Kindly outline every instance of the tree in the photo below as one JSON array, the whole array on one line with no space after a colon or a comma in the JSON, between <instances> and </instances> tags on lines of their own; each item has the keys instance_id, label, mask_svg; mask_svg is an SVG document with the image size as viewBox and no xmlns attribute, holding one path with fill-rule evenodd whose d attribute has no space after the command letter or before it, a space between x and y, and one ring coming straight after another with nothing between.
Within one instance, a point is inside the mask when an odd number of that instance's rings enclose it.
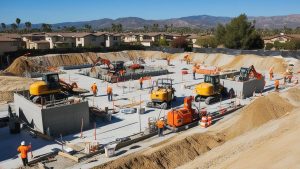
<instances>
[{"instance_id":1,"label":"tree","mask_svg":"<svg viewBox=\"0 0 300 169\"><path fill-rule=\"evenodd\" d=\"M284 49L284 44L279 42L280 41L275 41L274 43L274 47L276 50L280 50Z\"/></svg>"},{"instance_id":2,"label":"tree","mask_svg":"<svg viewBox=\"0 0 300 169\"><path fill-rule=\"evenodd\" d=\"M157 32L159 29L159 24L153 24L152 29L153 32Z\"/></svg>"},{"instance_id":3,"label":"tree","mask_svg":"<svg viewBox=\"0 0 300 169\"><path fill-rule=\"evenodd\" d=\"M31 22L25 22L25 26L27 30L30 30L32 25Z\"/></svg>"},{"instance_id":4,"label":"tree","mask_svg":"<svg viewBox=\"0 0 300 169\"><path fill-rule=\"evenodd\" d=\"M91 25L87 24L83 26L85 27L84 28L89 31L91 31L92 27Z\"/></svg>"},{"instance_id":5,"label":"tree","mask_svg":"<svg viewBox=\"0 0 300 169\"><path fill-rule=\"evenodd\" d=\"M144 32L148 32L149 30L149 26L145 25L144 26Z\"/></svg>"},{"instance_id":6,"label":"tree","mask_svg":"<svg viewBox=\"0 0 300 169\"><path fill-rule=\"evenodd\" d=\"M164 37L163 37L161 38L160 38L159 42L159 46L168 46L168 43Z\"/></svg>"},{"instance_id":7,"label":"tree","mask_svg":"<svg viewBox=\"0 0 300 169\"><path fill-rule=\"evenodd\" d=\"M174 39L171 44L172 47L175 48L182 48L187 49L189 44L185 37L179 37L175 39Z\"/></svg>"},{"instance_id":8,"label":"tree","mask_svg":"<svg viewBox=\"0 0 300 169\"><path fill-rule=\"evenodd\" d=\"M167 32L169 27L167 26L169 25L164 25L164 31Z\"/></svg>"},{"instance_id":9,"label":"tree","mask_svg":"<svg viewBox=\"0 0 300 169\"><path fill-rule=\"evenodd\" d=\"M16 22L18 29L19 27L20 22L21 24L21 19L17 18L16 19L15 23Z\"/></svg>"},{"instance_id":10,"label":"tree","mask_svg":"<svg viewBox=\"0 0 300 169\"><path fill-rule=\"evenodd\" d=\"M275 46L271 43L266 43L265 48L265 50L270 50Z\"/></svg>"},{"instance_id":11,"label":"tree","mask_svg":"<svg viewBox=\"0 0 300 169\"><path fill-rule=\"evenodd\" d=\"M1 27L3 31L6 29L6 24L5 23L1 23Z\"/></svg>"},{"instance_id":12,"label":"tree","mask_svg":"<svg viewBox=\"0 0 300 169\"><path fill-rule=\"evenodd\" d=\"M216 36L217 40L219 43L223 43L227 48L236 49L260 49L264 47L264 44L262 39L260 35L255 29L255 28L253 24L254 23L248 22L247 15L243 14L238 17L233 19L232 19L230 23L226 24L226 26L225 27L220 25L218 25L216 32Z\"/></svg>"},{"instance_id":13,"label":"tree","mask_svg":"<svg viewBox=\"0 0 300 169\"><path fill-rule=\"evenodd\" d=\"M11 29L14 31L16 31L18 26L14 23L11 24Z\"/></svg>"},{"instance_id":14,"label":"tree","mask_svg":"<svg viewBox=\"0 0 300 169\"><path fill-rule=\"evenodd\" d=\"M215 48L218 46L218 43L215 37L211 36L204 36L206 37L201 37L197 38L196 44L205 48L210 48L208 47Z\"/></svg>"},{"instance_id":15,"label":"tree","mask_svg":"<svg viewBox=\"0 0 300 169\"><path fill-rule=\"evenodd\" d=\"M49 24L43 23L41 26L42 31L47 32L51 32L52 30L52 26Z\"/></svg>"}]
</instances>

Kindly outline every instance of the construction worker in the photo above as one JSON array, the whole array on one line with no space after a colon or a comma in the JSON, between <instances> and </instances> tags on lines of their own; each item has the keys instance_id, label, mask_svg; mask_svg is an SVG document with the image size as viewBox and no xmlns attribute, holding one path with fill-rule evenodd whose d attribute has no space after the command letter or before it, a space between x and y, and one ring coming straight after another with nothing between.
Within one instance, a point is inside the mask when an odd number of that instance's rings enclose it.
<instances>
[{"instance_id":1,"label":"construction worker","mask_svg":"<svg viewBox=\"0 0 300 169\"><path fill-rule=\"evenodd\" d=\"M274 83L275 89L275 91L278 91L279 89L279 80L277 78Z\"/></svg>"},{"instance_id":2,"label":"construction worker","mask_svg":"<svg viewBox=\"0 0 300 169\"><path fill-rule=\"evenodd\" d=\"M27 146L25 145L25 141L22 141L20 146L18 147L17 151L20 152L22 161L23 162L23 166L28 166L28 161L27 154L30 149L31 149L31 145Z\"/></svg>"},{"instance_id":3,"label":"construction worker","mask_svg":"<svg viewBox=\"0 0 300 169\"><path fill-rule=\"evenodd\" d=\"M162 118L161 117L159 121L158 119L156 126L157 124L158 130L158 135L159 137L163 136L163 132L165 124L164 123L164 119Z\"/></svg>"},{"instance_id":4,"label":"construction worker","mask_svg":"<svg viewBox=\"0 0 300 169\"><path fill-rule=\"evenodd\" d=\"M140 90L144 89L143 88L143 79L142 76L139 80L140 86Z\"/></svg>"},{"instance_id":5,"label":"construction worker","mask_svg":"<svg viewBox=\"0 0 300 169\"><path fill-rule=\"evenodd\" d=\"M167 65L170 66L170 57L167 57Z\"/></svg>"},{"instance_id":6,"label":"construction worker","mask_svg":"<svg viewBox=\"0 0 300 169\"><path fill-rule=\"evenodd\" d=\"M196 78L195 76L197 68L197 64L195 64L192 69L193 77L194 81Z\"/></svg>"},{"instance_id":7,"label":"construction worker","mask_svg":"<svg viewBox=\"0 0 300 169\"><path fill-rule=\"evenodd\" d=\"M271 67L269 71L270 79L271 81L273 77L274 77L273 72L273 67Z\"/></svg>"},{"instance_id":8,"label":"construction worker","mask_svg":"<svg viewBox=\"0 0 300 169\"><path fill-rule=\"evenodd\" d=\"M91 87L91 90L94 96L96 97L97 95L98 90L97 87L96 83L95 81Z\"/></svg>"},{"instance_id":9,"label":"construction worker","mask_svg":"<svg viewBox=\"0 0 300 169\"><path fill-rule=\"evenodd\" d=\"M112 97L113 93L112 88L111 86L108 86L107 89L108 100L109 102L112 101Z\"/></svg>"}]
</instances>

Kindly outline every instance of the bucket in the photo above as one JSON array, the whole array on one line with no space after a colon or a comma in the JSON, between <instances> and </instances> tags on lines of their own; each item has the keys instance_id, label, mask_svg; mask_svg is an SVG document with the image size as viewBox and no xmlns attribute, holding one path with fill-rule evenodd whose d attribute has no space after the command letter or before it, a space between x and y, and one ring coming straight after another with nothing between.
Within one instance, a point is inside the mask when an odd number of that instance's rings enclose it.
<instances>
[{"instance_id":1,"label":"bucket","mask_svg":"<svg viewBox=\"0 0 300 169\"><path fill-rule=\"evenodd\" d=\"M115 154L115 149L117 144L112 144L105 146L104 150L105 148L105 156L109 158L109 157L113 157Z\"/></svg>"}]
</instances>

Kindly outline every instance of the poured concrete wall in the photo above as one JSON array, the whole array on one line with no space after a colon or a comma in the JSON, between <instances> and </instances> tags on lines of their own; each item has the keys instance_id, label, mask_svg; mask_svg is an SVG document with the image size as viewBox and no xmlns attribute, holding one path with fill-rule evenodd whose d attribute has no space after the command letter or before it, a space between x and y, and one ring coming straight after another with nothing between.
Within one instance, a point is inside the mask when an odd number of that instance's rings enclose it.
<instances>
[{"instance_id":1,"label":"poured concrete wall","mask_svg":"<svg viewBox=\"0 0 300 169\"><path fill-rule=\"evenodd\" d=\"M81 129L82 120L83 118L83 129L87 129L89 126L89 113L88 102L81 102L81 103L66 105L61 106L52 108L42 109L42 116L45 133L49 126L51 136L52 135L57 135L62 134L64 135L74 133L79 133Z\"/></svg>"},{"instance_id":2,"label":"poured concrete wall","mask_svg":"<svg viewBox=\"0 0 300 169\"><path fill-rule=\"evenodd\" d=\"M14 104L16 113L22 121L23 121L29 125L36 130L43 133L44 130L43 125L42 117L41 112L42 107L32 103L32 102L28 100L20 94L14 93Z\"/></svg>"},{"instance_id":3,"label":"poured concrete wall","mask_svg":"<svg viewBox=\"0 0 300 169\"><path fill-rule=\"evenodd\" d=\"M255 79L251 79L247 81L243 82L233 81L231 80L221 79L221 84L225 86L226 87L228 91L232 88L234 91L237 97L244 98L250 97L253 96L254 91L257 93L259 93L263 91L264 87L264 78L263 78L259 80Z\"/></svg>"},{"instance_id":4,"label":"poured concrete wall","mask_svg":"<svg viewBox=\"0 0 300 169\"><path fill-rule=\"evenodd\" d=\"M83 129L87 129L89 126L89 111L88 102L84 102L72 104L68 104L60 105L54 107L48 108L44 108L40 105L32 103L32 102L24 97L20 94L15 93L14 96L15 104L15 108L16 112L20 119L29 125L36 130L42 133L47 134L48 127L49 128L51 136L57 136L60 134L64 135L74 133L79 133L81 128L82 118L83 120Z\"/></svg>"}]
</instances>

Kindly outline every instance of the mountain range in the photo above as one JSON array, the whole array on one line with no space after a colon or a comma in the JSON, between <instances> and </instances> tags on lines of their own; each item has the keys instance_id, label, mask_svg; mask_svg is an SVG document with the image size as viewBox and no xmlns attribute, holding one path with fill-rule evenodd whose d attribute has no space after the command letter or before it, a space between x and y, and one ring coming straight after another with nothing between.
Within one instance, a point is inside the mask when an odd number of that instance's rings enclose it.
<instances>
[{"instance_id":1,"label":"mountain range","mask_svg":"<svg viewBox=\"0 0 300 169\"><path fill-rule=\"evenodd\" d=\"M68 26L66 27L74 26L78 28L83 27L87 24L92 26L93 29L110 28L112 24L122 24L123 29L142 29L146 25L151 26L154 24L159 24L160 27L164 27L166 25L176 27L204 28L210 28L215 27L218 23L225 24L229 22L233 18L229 17L214 16L204 15L200 15L196 16L192 16L177 18L158 20L148 20L136 17L127 17L115 19L110 19L106 18L97 20L86 21L74 22L67 22L52 24L53 28L61 27ZM289 28L293 28L300 27L300 14L292 14L294 15L275 16L271 16L263 17L265 16L253 17L249 17L249 20L255 20L257 24L255 24L257 28L266 28L271 29L288 27ZM33 27L37 27L42 24L34 24Z\"/></svg>"}]
</instances>

